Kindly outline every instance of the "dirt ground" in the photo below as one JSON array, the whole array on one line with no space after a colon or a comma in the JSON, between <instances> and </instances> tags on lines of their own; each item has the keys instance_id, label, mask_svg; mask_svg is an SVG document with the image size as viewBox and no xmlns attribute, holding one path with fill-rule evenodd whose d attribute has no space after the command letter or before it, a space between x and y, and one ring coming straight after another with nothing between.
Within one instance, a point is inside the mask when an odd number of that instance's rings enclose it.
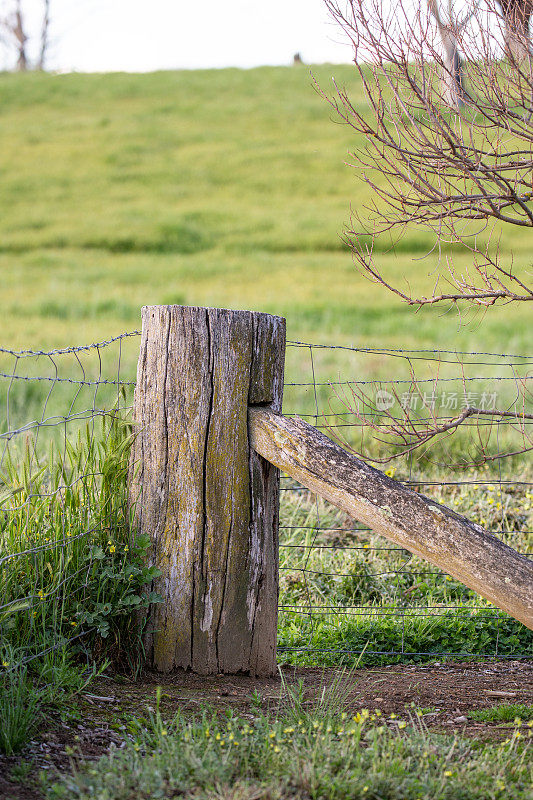
<instances>
[{"instance_id":1,"label":"dirt ground","mask_svg":"<svg viewBox=\"0 0 533 800\"><path fill-rule=\"evenodd\" d=\"M206 678L182 672L164 676L146 672L137 682L118 676L102 677L72 703L72 714L50 717L39 727L39 734L19 757L0 757L0 800L42 800L35 779L41 769L50 774L69 769L73 750L82 758L91 760L100 757L112 743L119 747L125 742L127 718L146 715L147 706L153 709L156 686L162 686L161 710L163 717L169 719L179 709L192 714L205 703L222 712L229 706L239 715L251 721L260 701L261 709L275 711L282 701L281 678L259 679L243 676L219 676ZM387 723L394 726L402 719L408 720L415 708L422 709L424 723L430 729L487 741L507 738L513 724L477 722L468 717L471 711L506 704L533 704L533 661L501 661L474 663L435 663L431 665L396 665L358 670L342 677L351 709L380 709L385 717L397 715ZM305 697L309 703L338 673L333 669L287 667L282 669L288 684L303 679L306 688ZM21 777L21 765L28 764L28 774Z\"/></svg>"}]
</instances>

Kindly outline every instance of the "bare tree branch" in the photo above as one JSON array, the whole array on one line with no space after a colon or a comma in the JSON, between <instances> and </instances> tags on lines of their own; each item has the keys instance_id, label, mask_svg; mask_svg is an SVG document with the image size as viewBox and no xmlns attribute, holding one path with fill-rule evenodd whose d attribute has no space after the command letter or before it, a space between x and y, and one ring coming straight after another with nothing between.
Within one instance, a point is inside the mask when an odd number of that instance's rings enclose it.
<instances>
[{"instance_id":1,"label":"bare tree branch","mask_svg":"<svg viewBox=\"0 0 533 800\"><path fill-rule=\"evenodd\" d=\"M495 0L477 0L458 21L449 7L446 20L436 0L419 0L414 9L403 0L390 4L380 0L349 0L342 8L336 0L326 0L329 10L353 43L355 62L368 103L368 110L352 102L346 90L337 86L335 96L326 98L343 121L364 138L364 145L354 150L351 163L372 191L372 199L352 216L352 224L345 236L362 271L408 303L416 306L463 302L486 308L501 302L533 301L533 290L494 245L494 226L504 223L528 228L533 227L533 130L530 122L533 109L533 79L530 59L504 58L503 46L512 20L515 28L529 18L529 0L520 0L522 11L502 13ZM472 264L466 273L458 274L450 254L430 297L391 284L375 261L375 243L394 234L397 242L412 225L431 230L439 247L463 247Z\"/></svg>"},{"instance_id":2,"label":"bare tree branch","mask_svg":"<svg viewBox=\"0 0 533 800\"><path fill-rule=\"evenodd\" d=\"M471 421L475 424L475 453L464 452L462 463L445 466L480 466L489 462L530 452L533 448L533 414L526 410L533 397L528 384L532 376L516 377L516 396L511 408L485 408L486 397L482 394L482 406L469 405L469 395L463 375L463 407L455 413L442 413L442 409L437 410L436 400L439 388L439 376L435 377L427 390L427 383L421 384L411 369L411 380L408 389L400 394L393 385L385 393L389 402L383 406L383 391L378 389L378 384L363 387L354 382L342 391L336 388L335 395L342 408L357 420L362 432L369 431L372 435L371 445L366 449L362 435L360 448L354 445L353 440L343 436L333 422L326 425L331 435L346 448L360 457L378 463L385 464L418 451L427 452L429 444L438 439L443 440ZM506 421L514 431L514 446L512 450L494 453L488 447L494 425ZM376 442L386 445L383 454L376 453Z\"/></svg>"}]
</instances>

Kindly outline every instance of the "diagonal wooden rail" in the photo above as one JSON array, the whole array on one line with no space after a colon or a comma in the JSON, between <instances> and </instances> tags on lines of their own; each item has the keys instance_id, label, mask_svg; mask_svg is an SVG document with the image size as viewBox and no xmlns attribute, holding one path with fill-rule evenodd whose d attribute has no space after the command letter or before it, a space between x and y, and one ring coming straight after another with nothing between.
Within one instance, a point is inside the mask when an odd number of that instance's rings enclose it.
<instances>
[{"instance_id":1,"label":"diagonal wooden rail","mask_svg":"<svg viewBox=\"0 0 533 800\"><path fill-rule=\"evenodd\" d=\"M268 409L257 406L248 408L250 445L258 454L314 492L400 546L421 557L453 576L528 627L533 630L533 562L463 516L408 488L347 452L313 427L299 418L287 418Z\"/></svg>"}]
</instances>

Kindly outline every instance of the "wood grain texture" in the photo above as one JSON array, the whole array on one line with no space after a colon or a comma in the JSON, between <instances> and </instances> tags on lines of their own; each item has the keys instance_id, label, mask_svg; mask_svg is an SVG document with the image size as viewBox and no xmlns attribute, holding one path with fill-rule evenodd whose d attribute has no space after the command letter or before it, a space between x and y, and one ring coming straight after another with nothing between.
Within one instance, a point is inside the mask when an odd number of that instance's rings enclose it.
<instances>
[{"instance_id":1,"label":"wood grain texture","mask_svg":"<svg viewBox=\"0 0 533 800\"><path fill-rule=\"evenodd\" d=\"M347 452L300 418L288 419L267 409L249 408L250 441L255 451L310 489L393 542L428 561L453 576L528 627L533 630L533 563L467 518L406 487Z\"/></svg>"},{"instance_id":2,"label":"wood grain texture","mask_svg":"<svg viewBox=\"0 0 533 800\"><path fill-rule=\"evenodd\" d=\"M136 531L149 534L153 543L152 561L163 573L152 586L165 600L150 609L145 632L145 645L149 664L164 672L180 666L204 674L244 672L267 675L275 673L278 577L278 531L279 471L251 450L248 439L248 403L262 403L279 411L281 404L285 340L285 320L259 313L173 306L144 307L143 328L134 405L137 430L130 473L130 492Z\"/></svg>"}]
</instances>

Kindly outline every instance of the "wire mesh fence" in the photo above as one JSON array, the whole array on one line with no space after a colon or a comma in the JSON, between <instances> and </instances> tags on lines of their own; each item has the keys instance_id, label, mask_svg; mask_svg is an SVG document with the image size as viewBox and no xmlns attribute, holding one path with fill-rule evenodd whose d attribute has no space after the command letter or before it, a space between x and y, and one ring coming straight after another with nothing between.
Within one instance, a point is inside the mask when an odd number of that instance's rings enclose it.
<instances>
[{"instance_id":1,"label":"wire mesh fence","mask_svg":"<svg viewBox=\"0 0 533 800\"><path fill-rule=\"evenodd\" d=\"M1 659L6 669L69 646L87 653L101 641L113 642L126 634L132 610L153 598L144 591L152 578L144 557L149 543L130 541L126 492L127 452L132 433L129 423L139 342L137 330L96 344L46 351L0 349L0 609ZM532 357L485 353L340 347L288 342L284 414L300 416L406 484L470 517L529 557L533 556L533 478L526 458L533 441L530 388ZM453 579L359 524L287 477L281 477L279 652L285 662L332 664L357 660L363 652L365 661L419 660L447 656L521 657L533 655L531 633Z\"/></svg>"},{"instance_id":2,"label":"wire mesh fence","mask_svg":"<svg viewBox=\"0 0 533 800\"><path fill-rule=\"evenodd\" d=\"M469 517L528 557L533 556L533 485L527 457L533 443L533 422L530 385L532 358L528 356L447 351L341 347L288 342L284 414L300 416L351 450L411 487ZM533 655L531 633L446 574L386 540L348 517L288 478L282 480L280 548L280 654L291 663L336 663L356 660L364 650L365 661L396 661L451 656L519 657Z\"/></svg>"},{"instance_id":3,"label":"wire mesh fence","mask_svg":"<svg viewBox=\"0 0 533 800\"><path fill-rule=\"evenodd\" d=\"M128 513L126 502L126 462L123 457L131 433L125 422L131 403L135 373L130 366L135 363L134 332L92 345L42 351L0 349L0 656L5 669L15 669L39 657L53 657L67 646L87 652L87 641L110 633L110 620L120 615L124 623L142 579L142 566L132 567L129 556ZM123 375L125 350L127 355L128 375Z\"/></svg>"}]
</instances>

